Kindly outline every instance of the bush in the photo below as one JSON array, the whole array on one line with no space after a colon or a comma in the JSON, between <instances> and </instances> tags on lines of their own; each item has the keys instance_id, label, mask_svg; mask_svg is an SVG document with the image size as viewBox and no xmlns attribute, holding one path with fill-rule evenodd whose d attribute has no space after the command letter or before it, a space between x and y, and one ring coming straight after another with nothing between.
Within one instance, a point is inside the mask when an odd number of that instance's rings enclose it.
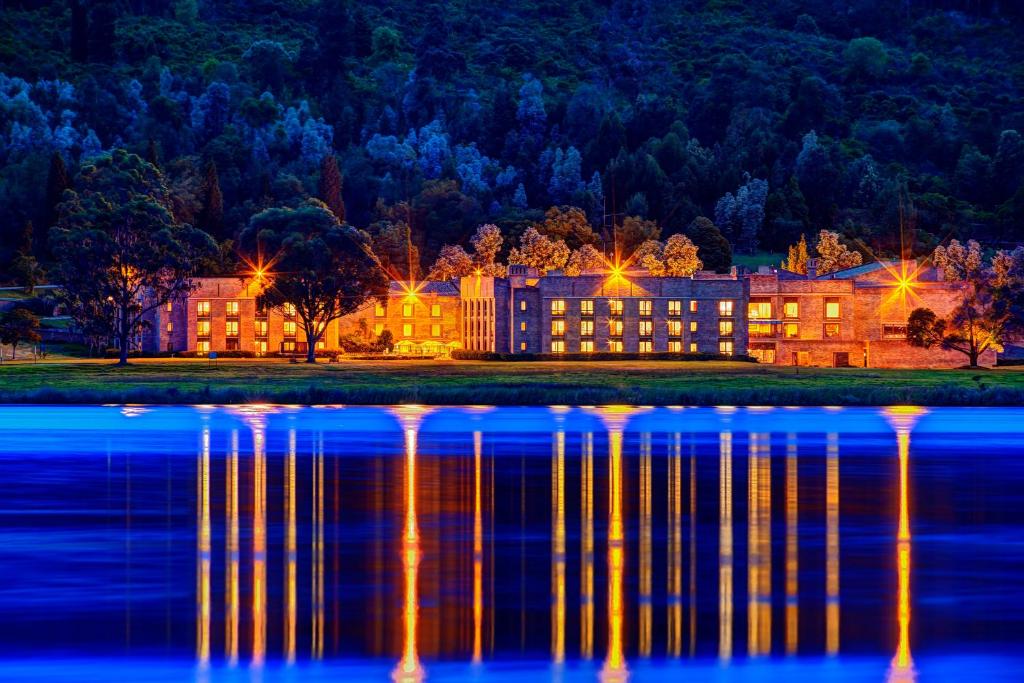
<instances>
[{"instance_id":1,"label":"bush","mask_svg":"<svg viewBox=\"0 0 1024 683\"><path fill-rule=\"evenodd\" d=\"M731 356L709 353L672 353L668 352L644 353L595 352L589 353L564 353L560 354L540 353L503 353L457 350L452 352L452 359L457 360L489 361L597 361L649 360L660 361L724 361L757 362L749 356Z\"/></svg>"}]
</instances>

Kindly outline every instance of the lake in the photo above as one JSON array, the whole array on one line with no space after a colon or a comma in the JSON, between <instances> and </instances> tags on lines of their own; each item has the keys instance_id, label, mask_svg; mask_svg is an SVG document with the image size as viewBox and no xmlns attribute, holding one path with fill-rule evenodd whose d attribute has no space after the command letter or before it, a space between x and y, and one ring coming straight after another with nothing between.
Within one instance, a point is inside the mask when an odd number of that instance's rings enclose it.
<instances>
[{"instance_id":1,"label":"lake","mask_svg":"<svg viewBox=\"0 0 1024 683\"><path fill-rule=\"evenodd\" d=\"M0 406L0 680L519 680L526 676L565 680L1019 680L1024 661L1024 409L888 408L295 407L251 406Z\"/></svg>"}]
</instances>

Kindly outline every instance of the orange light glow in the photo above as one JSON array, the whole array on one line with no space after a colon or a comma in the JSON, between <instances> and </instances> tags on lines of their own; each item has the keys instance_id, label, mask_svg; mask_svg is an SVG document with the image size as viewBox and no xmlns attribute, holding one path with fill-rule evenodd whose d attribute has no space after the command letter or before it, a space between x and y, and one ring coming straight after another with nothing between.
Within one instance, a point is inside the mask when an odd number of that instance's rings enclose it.
<instances>
[{"instance_id":1,"label":"orange light glow","mask_svg":"<svg viewBox=\"0 0 1024 683\"><path fill-rule=\"evenodd\" d=\"M199 509L198 560L199 564L197 598L197 659L200 668L204 669L209 666L210 656L210 631L211 609L210 601L211 555L210 494L209 488L210 430L204 426L202 434L202 448L199 461L198 491Z\"/></svg>"},{"instance_id":2,"label":"orange light glow","mask_svg":"<svg viewBox=\"0 0 1024 683\"><path fill-rule=\"evenodd\" d=\"M479 664L482 660L483 602L483 545L481 497L481 470L482 432L476 430L473 435L474 451L474 509L473 542L473 642L472 663Z\"/></svg>"},{"instance_id":3,"label":"orange light glow","mask_svg":"<svg viewBox=\"0 0 1024 683\"><path fill-rule=\"evenodd\" d=\"M884 301L882 306L886 306L895 302L899 302L903 308L905 313L909 313L910 304L916 305L922 301L916 290L922 268L914 261L902 260L895 266L884 261L879 262L891 279L892 291Z\"/></svg>"}]
</instances>

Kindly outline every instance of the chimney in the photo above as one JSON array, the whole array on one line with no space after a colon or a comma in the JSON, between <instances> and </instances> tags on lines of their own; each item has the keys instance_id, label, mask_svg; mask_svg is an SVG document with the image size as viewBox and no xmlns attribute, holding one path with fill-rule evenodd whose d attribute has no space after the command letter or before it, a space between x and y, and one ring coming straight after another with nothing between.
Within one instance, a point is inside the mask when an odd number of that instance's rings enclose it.
<instances>
[{"instance_id":1,"label":"chimney","mask_svg":"<svg viewBox=\"0 0 1024 683\"><path fill-rule=\"evenodd\" d=\"M817 276L817 265L818 261L815 257L808 260L807 267L807 279L815 279Z\"/></svg>"},{"instance_id":2,"label":"chimney","mask_svg":"<svg viewBox=\"0 0 1024 683\"><path fill-rule=\"evenodd\" d=\"M770 267L767 265L759 265L758 268L757 274L762 275L770 275Z\"/></svg>"}]
</instances>

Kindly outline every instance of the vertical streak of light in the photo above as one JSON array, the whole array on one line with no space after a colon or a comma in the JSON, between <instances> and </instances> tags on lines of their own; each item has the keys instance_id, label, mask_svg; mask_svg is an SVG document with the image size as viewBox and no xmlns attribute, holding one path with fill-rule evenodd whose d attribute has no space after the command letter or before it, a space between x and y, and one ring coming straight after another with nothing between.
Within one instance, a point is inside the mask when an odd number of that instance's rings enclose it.
<instances>
[{"instance_id":1,"label":"vertical streak of light","mask_svg":"<svg viewBox=\"0 0 1024 683\"><path fill-rule=\"evenodd\" d=\"M720 507L719 552L719 659L723 662L728 662L732 656L733 602L733 541L732 518L732 433L724 430L720 435Z\"/></svg>"},{"instance_id":2,"label":"vertical streak of light","mask_svg":"<svg viewBox=\"0 0 1024 683\"><path fill-rule=\"evenodd\" d=\"M202 433L202 445L199 459L198 488L199 513L198 518L199 525L197 557L199 565L197 595L197 660L201 669L208 668L210 660L210 630L211 608L210 601L211 543L210 497L209 484L210 432L208 426L204 426Z\"/></svg>"},{"instance_id":3,"label":"vertical streak of light","mask_svg":"<svg viewBox=\"0 0 1024 683\"><path fill-rule=\"evenodd\" d=\"M321 433L318 438L317 449L314 454L313 475L314 500L313 507L313 531L312 550L313 560L312 583L312 632L311 655L314 660L322 659L324 650L325 627L324 618L325 607L324 582L324 455L323 437Z\"/></svg>"},{"instance_id":4,"label":"vertical streak of light","mask_svg":"<svg viewBox=\"0 0 1024 683\"><path fill-rule=\"evenodd\" d=\"M609 433L609 515L608 538L608 647L600 678L604 681L624 681L628 676L623 645L624 598L623 593L624 565L624 534L622 514L622 447L623 435L621 426L613 426Z\"/></svg>"},{"instance_id":5,"label":"vertical streak of light","mask_svg":"<svg viewBox=\"0 0 1024 683\"><path fill-rule=\"evenodd\" d=\"M227 466L226 479L227 537L225 623L225 652L228 666L236 666L238 659L239 637L239 572L240 558L239 535L238 442L238 431L233 429L231 437L231 450Z\"/></svg>"},{"instance_id":6,"label":"vertical streak of light","mask_svg":"<svg viewBox=\"0 0 1024 683\"><path fill-rule=\"evenodd\" d=\"M418 572L421 554L416 505L417 486L416 481L416 470L418 415L414 412L408 412L401 416L405 437L405 510L401 549L404 580L404 597L403 620L404 633L402 656L392 676L395 681L411 682L423 680L424 675L418 653L417 636L419 603L418 598ZM413 407L405 410L414 411Z\"/></svg>"},{"instance_id":7,"label":"vertical streak of light","mask_svg":"<svg viewBox=\"0 0 1024 683\"><path fill-rule=\"evenodd\" d=\"M252 667L261 668L265 660L266 648L266 514L265 436L263 424L257 424L254 428L253 493L253 535L252 544L253 556L252 597Z\"/></svg>"},{"instance_id":8,"label":"vertical streak of light","mask_svg":"<svg viewBox=\"0 0 1024 683\"><path fill-rule=\"evenodd\" d=\"M748 652L751 658L771 654L771 472L769 435L752 433L750 437L748 461Z\"/></svg>"},{"instance_id":9,"label":"vertical streak of light","mask_svg":"<svg viewBox=\"0 0 1024 683\"><path fill-rule=\"evenodd\" d=\"M294 664L296 655L297 607L297 547L296 508L296 431L293 427L288 434L288 448L285 466L285 611L284 638L284 651L286 664Z\"/></svg>"},{"instance_id":10,"label":"vertical streak of light","mask_svg":"<svg viewBox=\"0 0 1024 683\"><path fill-rule=\"evenodd\" d=\"M474 457L474 511L473 534L473 638L472 663L479 664L482 660L483 597L483 550L481 481L482 471L482 435L481 431L475 431L473 435Z\"/></svg>"},{"instance_id":11,"label":"vertical streak of light","mask_svg":"<svg viewBox=\"0 0 1024 683\"><path fill-rule=\"evenodd\" d=\"M786 621L785 634L787 655L796 655L798 648L799 626L799 587L798 583L799 569L798 493L798 468L796 434L789 434L787 440L786 475L786 524L785 565Z\"/></svg>"},{"instance_id":12,"label":"vertical streak of light","mask_svg":"<svg viewBox=\"0 0 1024 683\"><path fill-rule=\"evenodd\" d=\"M565 581L565 492L564 488L565 466L565 433L560 429L555 436L552 466L552 528L551 624L552 634L551 651L553 662L556 666L563 665L565 658L565 628L566 606Z\"/></svg>"},{"instance_id":13,"label":"vertical streak of light","mask_svg":"<svg viewBox=\"0 0 1024 683\"><path fill-rule=\"evenodd\" d=\"M593 507L593 432L584 433L581 481L581 511L582 515L581 546L581 658L590 661L593 657L594 619L594 530Z\"/></svg>"},{"instance_id":14,"label":"vertical streak of light","mask_svg":"<svg viewBox=\"0 0 1024 683\"><path fill-rule=\"evenodd\" d=\"M696 654L697 611L696 600L697 570L696 572L697 544L696 536L697 528L697 493L696 470L696 446L691 440L689 491L689 513L690 517L689 540L689 655L692 659Z\"/></svg>"},{"instance_id":15,"label":"vertical streak of light","mask_svg":"<svg viewBox=\"0 0 1024 683\"><path fill-rule=\"evenodd\" d=\"M830 656L838 655L840 645L840 590L839 567L840 559L839 538L839 460L838 434L830 432L827 436L826 474L826 653Z\"/></svg>"},{"instance_id":16,"label":"vertical streak of light","mask_svg":"<svg viewBox=\"0 0 1024 683\"><path fill-rule=\"evenodd\" d=\"M669 541L668 546L668 625L667 652L668 656L677 658L681 656L682 646L682 564L681 487L681 433L674 434L673 449L669 459L668 508Z\"/></svg>"},{"instance_id":17,"label":"vertical streak of light","mask_svg":"<svg viewBox=\"0 0 1024 683\"><path fill-rule=\"evenodd\" d=\"M639 643L638 652L641 658L650 657L652 646L652 559L652 520L651 481L651 433L643 433L641 437L640 450L640 536L639 559Z\"/></svg>"}]
</instances>

